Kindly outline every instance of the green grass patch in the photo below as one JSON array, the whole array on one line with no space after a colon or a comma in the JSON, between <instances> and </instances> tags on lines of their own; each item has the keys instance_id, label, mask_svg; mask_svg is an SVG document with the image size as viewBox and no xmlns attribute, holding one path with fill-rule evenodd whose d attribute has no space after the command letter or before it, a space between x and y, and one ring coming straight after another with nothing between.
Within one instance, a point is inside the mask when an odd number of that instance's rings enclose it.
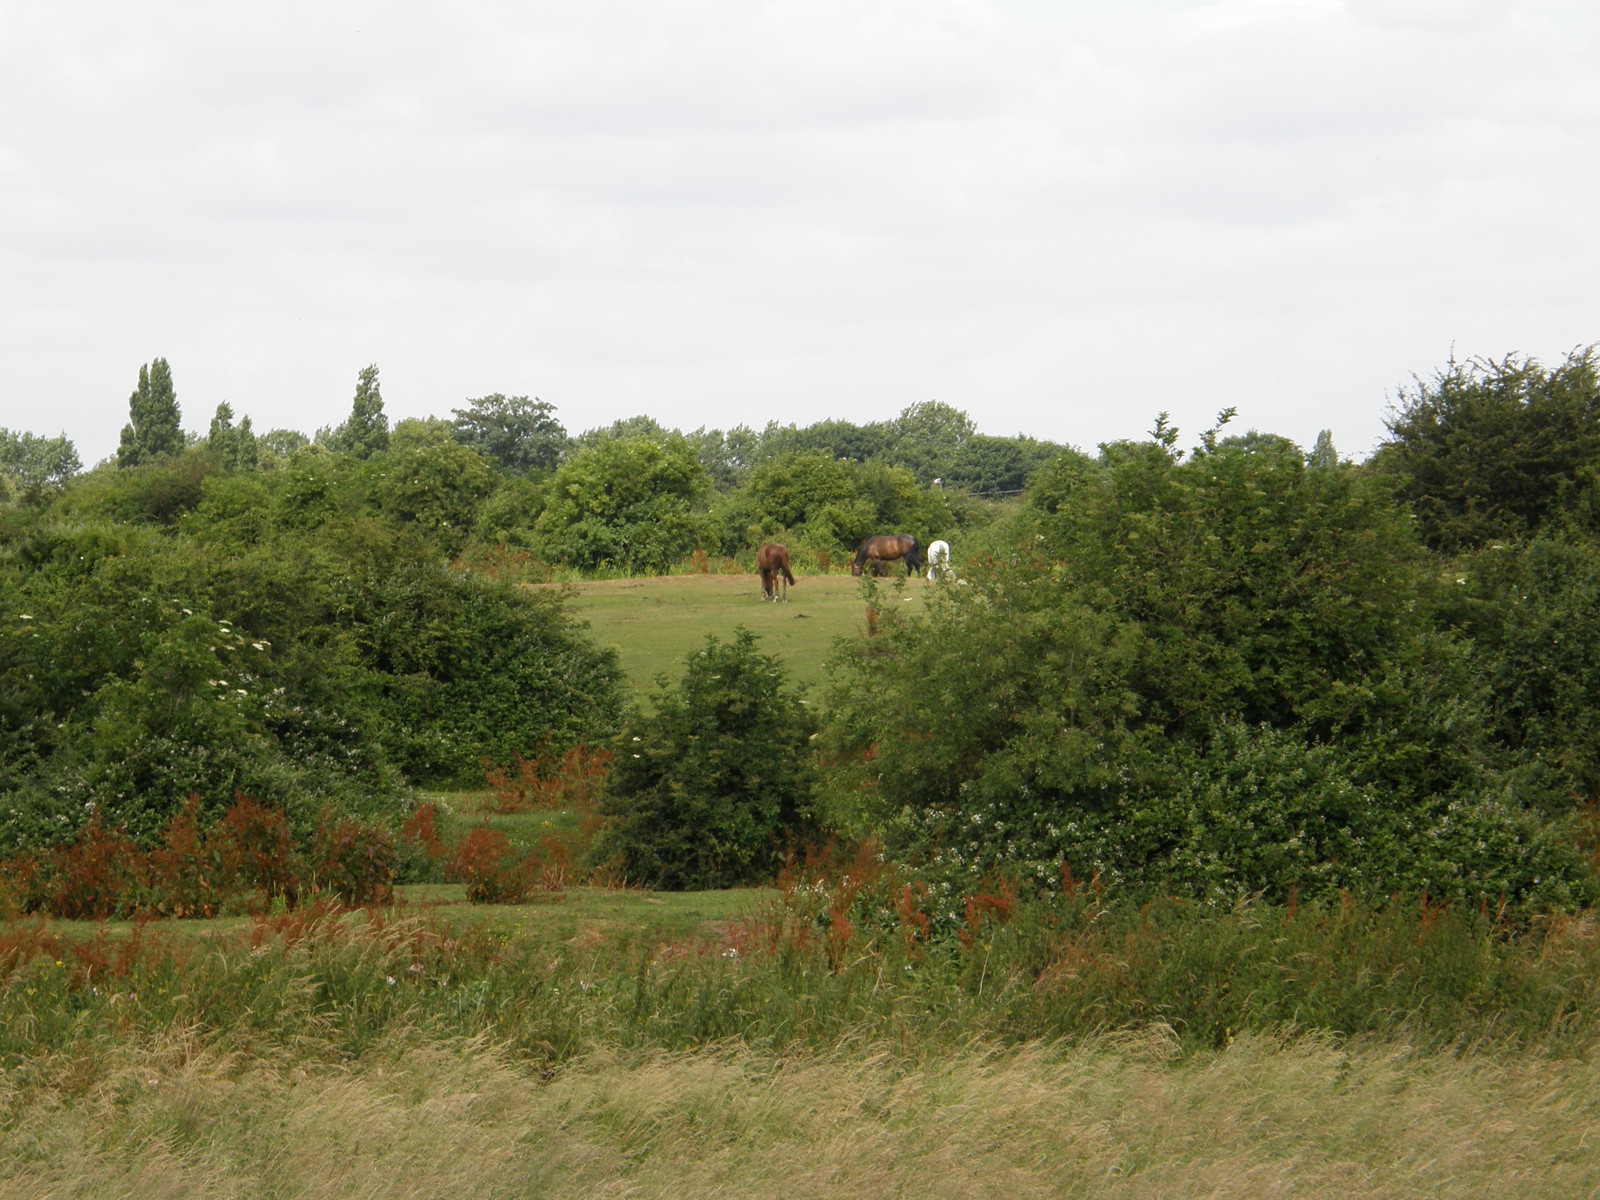
<instances>
[{"instance_id":1,"label":"green grass patch","mask_svg":"<svg viewBox=\"0 0 1600 1200\"><path fill-rule=\"evenodd\" d=\"M400 887L397 913L420 913L456 933L479 931L504 939L614 944L639 940L652 944L700 943L726 945L729 924L753 918L762 904L774 901L778 893L770 889L747 888L696 892L653 892L636 889L569 888L559 892L535 893L526 904L477 906L467 904L464 884L411 884Z\"/></svg>"},{"instance_id":2,"label":"green grass patch","mask_svg":"<svg viewBox=\"0 0 1600 1200\"><path fill-rule=\"evenodd\" d=\"M867 605L861 594L861 581L848 575L800 575L785 604L762 601L757 575L707 575L591 581L572 585L575 613L589 621L597 641L616 648L634 698L643 701L660 673L676 679L688 654L702 645L709 633L727 642L741 624L760 637L762 651L782 658L794 682L815 686L823 681L823 666L837 638L865 631ZM900 593L888 579L881 581L883 597L891 602L921 606L926 583L915 579Z\"/></svg>"}]
</instances>

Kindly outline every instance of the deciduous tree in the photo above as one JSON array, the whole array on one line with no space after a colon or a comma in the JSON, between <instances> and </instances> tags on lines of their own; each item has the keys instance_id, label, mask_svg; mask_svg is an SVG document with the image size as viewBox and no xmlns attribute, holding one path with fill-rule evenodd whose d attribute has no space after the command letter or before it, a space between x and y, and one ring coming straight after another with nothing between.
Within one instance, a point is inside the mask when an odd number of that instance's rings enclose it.
<instances>
[{"instance_id":1,"label":"deciduous tree","mask_svg":"<svg viewBox=\"0 0 1600 1200\"><path fill-rule=\"evenodd\" d=\"M140 368L138 384L129 401L129 423L122 429L117 458L119 466L130 467L176 453L183 449L185 440L181 428L181 418L169 365L165 359L159 357Z\"/></svg>"},{"instance_id":2,"label":"deciduous tree","mask_svg":"<svg viewBox=\"0 0 1600 1200\"><path fill-rule=\"evenodd\" d=\"M660 442L644 438L604 439L572 456L555 472L548 489L548 501L535 526L535 542L544 558L586 569L605 567L633 571L661 571L677 563L697 545L703 522L702 503L710 493L710 481L692 446L680 436Z\"/></svg>"},{"instance_id":3,"label":"deciduous tree","mask_svg":"<svg viewBox=\"0 0 1600 1200\"><path fill-rule=\"evenodd\" d=\"M81 465L74 444L63 435L52 438L0 428L0 474L10 479L15 488L25 493L36 492L47 487L59 487L79 471Z\"/></svg>"},{"instance_id":4,"label":"deciduous tree","mask_svg":"<svg viewBox=\"0 0 1600 1200\"><path fill-rule=\"evenodd\" d=\"M1600 464L1600 366L1594 346L1570 353L1561 364L1548 370L1532 358L1477 359L1451 364L1431 381L1418 381L1387 419L1391 437L1380 452L1379 462L1396 472L1401 493L1417 516L1425 542L1448 553L1534 532L1557 512L1578 506L1593 489Z\"/></svg>"},{"instance_id":5,"label":"deciduous tree","mask_svg":"<svg viewBox=\"0 0 1600 1200\"><path fill-rule=\"evenodd\" d=\"M554 415L554 406L540 399L496 393L467 401L467 407L454 409L452 427L456 440L479 451L503 471L522 473L532 470L554 470L567 445L567 432Z\"/></svg>"},{"instance_id":6,"label":"deciduous tree","mask_svg":"<svg viewBox=\"0 0 1600 1200\"><path fill-rule=\"evenodd\" d=\"M373 363L358 373L358 383L349 418L332 433L330 440L333 447L363 460L387 448L389 439L389 423L384 411L378 376L378 367Z\"/></svg>"}]
</instances>

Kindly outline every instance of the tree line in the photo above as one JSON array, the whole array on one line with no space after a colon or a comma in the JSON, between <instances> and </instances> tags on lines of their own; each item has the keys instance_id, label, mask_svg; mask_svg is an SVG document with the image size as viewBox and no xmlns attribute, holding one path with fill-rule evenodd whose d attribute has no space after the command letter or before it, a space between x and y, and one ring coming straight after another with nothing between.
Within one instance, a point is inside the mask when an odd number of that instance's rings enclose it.
<instances>
[{"instance_id":1,"label":"tree line","mask_svg":"<svg viewBox=\"0 0 1600 1200\"><path fill-rule=\"evenodd\" d=\"M470 399L445 418L410 419L391 424L384 410L378 367L362 368L347 419L309 435L283 428L259 433L226 402L217 405L205 434L185 434L171 365L160 357L141 367L114 461L90 472L127 491L126 471L142 472L149 494L146 516L162 523L199 504L208 479L246 475L277 501L377 508L393 520L416 523L449 554L513 553L573 571L653 572L671 568L695 549L734 557L776 537L826 559L852 549L863 537L893 527L930 539L988 518L980 499L1020 493L1030 475L1066 448L1044 440L979 434L970 416L936 400L910 406L892 420L857 424L835 419L802 427L771 422L764 428L674 430L642 415L570 436L550 403L534 398L496 394ZM76 476L80 464L69 442L0 430L0 498L35 496Z\"/></svg>"}]
</instances>

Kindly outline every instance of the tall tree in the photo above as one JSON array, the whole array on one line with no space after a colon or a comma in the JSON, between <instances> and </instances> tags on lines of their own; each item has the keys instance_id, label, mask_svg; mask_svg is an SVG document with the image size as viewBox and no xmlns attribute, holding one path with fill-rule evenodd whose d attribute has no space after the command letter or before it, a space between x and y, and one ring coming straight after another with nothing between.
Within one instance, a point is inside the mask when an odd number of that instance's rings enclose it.
<instances>
[{"instance_id":1,"label":"tall tree","mask_svg":"<svg viewBox=\"0 0 1600 1200\"><path fill-rule=\"evenodd\" d=\"M37 491L49 485L60 486L80 469L81 464L73 443L63 435L53 438L44 438L28 432L16 432L0 427L0 475L6 476L19 488L25 491Z\"/></svg>"},{"instance_id":2,"label":"tall tree","mask_svg":"<svg viewBox=\"0 0 1600 1200\"><path fill-rule=\"evenodd\" d=\"M949 475L956 462L961 446L976 433L975 425L966 413L940 401L924 401L906 408L894 423L895 444L887 456L894 464L906 467L923 483Z\"/></svg>"},{"instance_id":3,"label":"tall tree","mask_svg":"<svg viewBox=\"0 0 1600 1200\"><path fill-rule=\"evenodd\" d=\"M376 364L371 364L359 372L357 389L353 401L351 415L333 434L332 441L335 448L344 450L363 460L388 448L389 424L384 412Z\"/></svg>"},{"instance_id":4,"label":"tall tree","mask_svg":"<svg viewBox=\"0 0 1600 1200\"><path fill-rule=\"evenodd\" d=\"M794 425L782 426L774 421L768 423L760 435L757 452L752 459L763 461L788 453L823 452L834 458L851 459L862 462L883 455L893 446L896 434L890 423L880 422L858 425L842 419L829 419L799 429Z\"/></svg>"},{"instance_id":5,"label":"tall tree","mask_svg":"<svg viewBox=\"0 0 1600 1200\"><path fill-rule=\"evenodd\" d=\"M1464 364L1453 362L1431 382L1419 382L1387 420L1391 436L1377 460L1398 475L1400 492L1415 513L1425 542L1448 553L1534 533L1559 513L1586 506L1600 462L1600 361L1592 347L1571 353L1560 366L1548 370L1532 359L1472 360Z\"/></svg>"},{"instance_id":6,"label":"tall tree","mask_svg":"<svg viewBox=\"0 0 1600 1200\"><path fill-rule=\"evenodd\" d=\"M655 419L643 413L632 417L619 419L608 426L598 427L587 430L573 438L570 450L574 453L591 448L607 441L634 439L645 439L664 445L683 436L680 432L662 425Z\"/></svg>"},{"instance_id":7,"label":"tall tree","mask_svg":"<svg viewBox=\"0 0 1600 1200\"><path fill-rule=\"evenodd\" d=\"M745 424L726 431L701 427L687 436L696 447L702 464L707 470L719 490L730 490L741 483L758 458L761 448L761 435Z\"/></svg>"},{"instance_id":8,"label":"tall tree","mask_svg":"<svg viewBox=\"0 0 1600 1200\"><path fill-rule=\"evenodd\" d=\"M605 438L573 455L560 466L549 485L548 503L535 524L536 550L550 562L564 562L584 570L605 566L632 572L661 572L677 564L698 544L705 523L701 506L713 486L694 449L680 434L660 443L647 438Z\"/></svg>"},{"instance_id":9,"label":"tall tree","mask_svg":"<svg viewBox=\"0 0 1600 1200\"><path fill-rule=\"evenodd\" d=\"M159 357L140 368L138 384L129 401L130 420L122 430L117 457L119 467L129 467L179 452L184 446L179 410L169 364Z\"/></svg>"},{"instance_id":10,"label":"tall tree","mask_svg":"<svg viewBox=\"0 0 1600 1200\"><path fill-rule=\"evenodd\" d=\"M208 431L207 444L228 468L251 470L257 466L259 456L257 442L248 416L243 418L238 425L234 425L231 405L222 401L217 408Z\"/></svg>"},{"instance_id":11,"label":"tall tree","mask_svg":"<svg viewBox=\"0 0 1600 1200\"><path fill-rule=\"evenodd\" d=\"M1307 465L1316 468L1337 466L1340 460L1330 430L1324 429L1318 435L1312 450L1307 454Z\"/></svg>"},{"instance_id":12,"label":"tall tree","mask_svg":"<svg viewBox=\"0 0 1600 1200\"><path fill-rule=\"evenodd\" d=\"M467 401L468 408L453 410L452 431L456 441L476 449L506 472L523 473L529 470L551 470L557 466L567 443L566 430L554 416L554 407L540 399L496 393Z\"/></svg>"}]
</instances>

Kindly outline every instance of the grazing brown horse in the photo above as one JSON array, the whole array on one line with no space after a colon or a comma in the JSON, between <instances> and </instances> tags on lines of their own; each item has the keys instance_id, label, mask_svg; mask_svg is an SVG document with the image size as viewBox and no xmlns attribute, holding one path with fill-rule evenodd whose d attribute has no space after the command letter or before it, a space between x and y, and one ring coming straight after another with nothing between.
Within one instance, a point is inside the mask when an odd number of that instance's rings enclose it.
<instances>
[{"instance_id":1,"label":"grazing brown horse","mask_svg":"<svg viewBox=\"0 0 1600 1200\"><path fill-rule=\"evenodd\" d=\"M922 566L922 552L920 544L913 535L879 535L868 538L861 543L855 554L851 570L852 576L860 576L866 564L871 561L875 575L881 573L883 566L891 561L904 560L908 575L919 573Z\"/></svg>"},{"instance_id":2,"label":"grazing brown horse","mask_svg":"<svg viewBox=\"0 0 1600 1200\"><path fill-rule=\"evenodd\" d=\"M787 600L787 587L796 583L790 568L789 556L785 545L768 543L758 548L757 565L761 580L763 600ZM780 586L782 591L781 597L779 593Z\"/></svg>"}]
</instances>

